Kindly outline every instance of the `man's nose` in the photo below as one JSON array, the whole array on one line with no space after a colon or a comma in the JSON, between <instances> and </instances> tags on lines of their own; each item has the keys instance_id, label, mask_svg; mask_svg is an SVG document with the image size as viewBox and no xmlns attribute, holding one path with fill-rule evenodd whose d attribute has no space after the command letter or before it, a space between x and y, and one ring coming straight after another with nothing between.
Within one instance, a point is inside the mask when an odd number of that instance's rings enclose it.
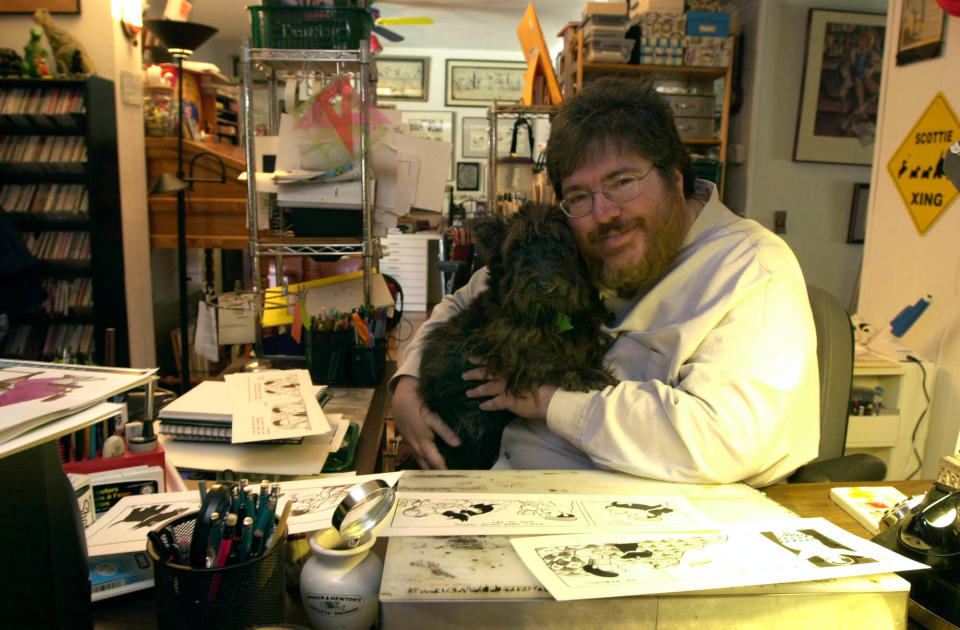
<instances>
[{"instance_id":1,"label":"man's nose","mask_svg":"<svg viewBox=\"0 0 960 630\"><path fill-rule=\"evenodd\" d=\"M620 214L622 209L620 205L610 200L603 193L599 193L594 196L594 203L593 214L596 221L600 223L605 223L616 219Z\"/></svg>"}]
</instances>

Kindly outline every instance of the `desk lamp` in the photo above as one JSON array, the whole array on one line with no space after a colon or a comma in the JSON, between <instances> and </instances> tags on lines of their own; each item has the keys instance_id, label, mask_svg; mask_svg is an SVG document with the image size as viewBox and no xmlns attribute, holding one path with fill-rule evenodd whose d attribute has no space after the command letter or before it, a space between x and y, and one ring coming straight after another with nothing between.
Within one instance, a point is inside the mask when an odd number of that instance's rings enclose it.
<instances>
[{"instance_id":1,"label":"desk lamp","mask_svg":"<svg viewBox=\"0 0 960 630\"><path fill-rule=\"evenodd\" d=\"M177 194L177 235L179 286L179 319L181 335L180 366L181 394L190 389L190 363L188 321L186 259L185 191L189 185L184 173L183 156L183 59L192 55L195 50L217 32L216 28L196 23L153 19L144 21L144 26L154 34L166 47L171 56L177 59L178 69L178 79L177 172L175 176L165 173L161 175L151 189L150 194ZM191 169L196 158L191 163Z\"/></svg>"}]
</instances>

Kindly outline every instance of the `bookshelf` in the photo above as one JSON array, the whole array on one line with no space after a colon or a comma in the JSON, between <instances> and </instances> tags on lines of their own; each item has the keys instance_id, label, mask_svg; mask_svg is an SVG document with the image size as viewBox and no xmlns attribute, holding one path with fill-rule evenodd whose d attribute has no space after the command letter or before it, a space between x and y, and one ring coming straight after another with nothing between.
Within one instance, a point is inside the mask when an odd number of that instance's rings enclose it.
<instances>
[{"instance_id":1,"label":"bookshelf","mask_svg":"<svg viewBox=\"0 0 960 630\"><path fill-rule=\"evenodd\" d=\"M42 306L10 313L10 332L0 343L0 356L48 361L62 356L64 350L77 359L105 364L106 329L115 329L114 364L129 364L114 90L113 82L99 77L83 79L0 79L0 202L40 265L40 273L50 296Z\"/></svg>"}]
</instances>

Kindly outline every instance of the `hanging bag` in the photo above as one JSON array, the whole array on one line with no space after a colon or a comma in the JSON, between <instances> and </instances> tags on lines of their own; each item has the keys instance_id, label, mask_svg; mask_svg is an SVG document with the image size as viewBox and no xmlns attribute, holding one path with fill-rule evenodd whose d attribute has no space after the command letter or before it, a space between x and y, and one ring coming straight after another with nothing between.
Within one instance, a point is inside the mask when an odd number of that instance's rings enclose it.
<instances>
[{"instance_id":1,"label":"hanging bag","mask_svg":"<svg viewBox=\"0 0 960 630\"><path fill-rule=\"evenodd\" d=\"M533 189L533 180L534 162L532 157L534 153L534 140L532 127L528 120L520 115L513 126L510 152L510 156L499 159L497 173L497 187L499 193L530 193ZM525 126L529 144L529 152L527 156L521 157L517 156L518 133Z\"/></svg>"}]
</instances>

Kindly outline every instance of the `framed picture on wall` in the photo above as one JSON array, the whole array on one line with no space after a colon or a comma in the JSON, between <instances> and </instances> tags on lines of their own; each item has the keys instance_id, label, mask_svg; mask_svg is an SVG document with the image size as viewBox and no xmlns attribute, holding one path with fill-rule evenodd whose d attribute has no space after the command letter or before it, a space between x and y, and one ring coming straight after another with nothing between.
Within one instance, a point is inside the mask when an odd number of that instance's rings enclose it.
<instances>
[{"instance_id":1,"label":"framed picture on wall","mask_svg":"<svg viewBox=\"0 0 960 630\"><path fill-rule=\"evenodd\" d=\"M939 56L942 48L945 13L936 0L903 0L896 58L897 65L902 65Z\"/></svg>"},{"instance_id":2,"label":"framed picture on wall","mask_svg":"<svg viewBox=\"0 0 960 630\"><path fill-rule=\"evenodd\" d=\"M421 57L385 57L377 56L376 61L378 79L376 88L378 100L395 100L428 101L429 79L429 58Z\"/></svg>"},{"instance_id":3,"label":"framed picture on wall","mask_svg":"<svg viewBox=\"0 0 960 630\"><path fill-rule=\"evenodd\" d=\"M811 9L809 15L805 63L793 159L801 161L870 165L872 161L883 56L885 15L879 14Z\"/></svg>"},{"instance_id":4,"label":"framed picture on wall","mask_svg":"<svg viewBox=\"0 0 960 630\"><path fill-rule=\"evenodd\" d=\"M865 183L855 183L854 188L850 216L847 243L864 244L865 234L866 218L868 205L869 191L869 184Z\"/></svg>"},{"instance_id":5,"label":"framed picture on wall","mask_svg":"<svg viewBox=\"0 0 960 630\"><path fill-rule=\"evenodd\" d=\"M495 100L505 103L515 103L521 99L524 86L524 74L527 69L527 62L467 60L449 58L446 62L446 73L445 106L467 106L486 107Z\"/></svg>"},{"instance_id":6,"label":"framed picture on wall","mask_svg":"<svg viewBox=\"0 0 960 630\"><path fill-rule=\"evenodd\" d=\"M456 188L461 191L478 191L480 188L480 181L481 163L477 162L457 162L456 175Z\"/></svg>"}]
</instances>

